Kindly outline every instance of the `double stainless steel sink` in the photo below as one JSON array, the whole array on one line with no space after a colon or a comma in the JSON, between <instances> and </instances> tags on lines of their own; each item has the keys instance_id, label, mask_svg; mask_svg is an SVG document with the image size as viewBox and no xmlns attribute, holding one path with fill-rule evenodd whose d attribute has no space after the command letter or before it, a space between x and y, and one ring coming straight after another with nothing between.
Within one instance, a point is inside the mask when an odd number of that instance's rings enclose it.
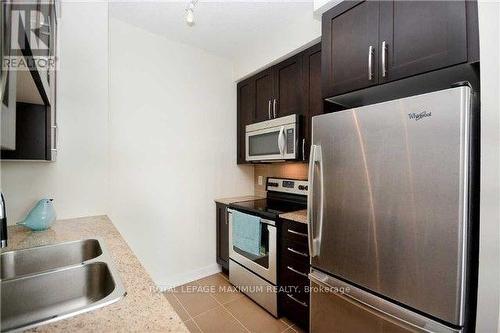
<instances>
[{"instance_id":1,"label":"double stainless steel sink","mask_svg":"<svg viewBox=\"0 0 500 333\"><path fill-rule=\"evenodd\" d=\"M1 299L1 332L27 329L43 324L66 318L110 304L121 299L126 293L118 274L102 241L97 239L88 239L5 252L0 255Z\"/></svg>"}]
</instances>

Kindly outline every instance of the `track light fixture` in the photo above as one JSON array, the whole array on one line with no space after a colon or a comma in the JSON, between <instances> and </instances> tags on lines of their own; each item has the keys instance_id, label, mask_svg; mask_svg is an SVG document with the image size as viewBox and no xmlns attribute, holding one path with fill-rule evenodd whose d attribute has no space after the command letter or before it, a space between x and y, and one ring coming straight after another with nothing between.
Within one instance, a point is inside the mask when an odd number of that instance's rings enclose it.
<instances>
[{"instance_id":1,"label":"track light fixture","mask_svg":"<svg viewBox=\"0 0 500 333\"><path fill-rule=\"evenodd\" d=\"M198 0L191 0L188 2L185 12L186 10L186 22L189 26L193 26L194 24L194 11L195 7L198 2Z\"/></svg>"}]
</instances>

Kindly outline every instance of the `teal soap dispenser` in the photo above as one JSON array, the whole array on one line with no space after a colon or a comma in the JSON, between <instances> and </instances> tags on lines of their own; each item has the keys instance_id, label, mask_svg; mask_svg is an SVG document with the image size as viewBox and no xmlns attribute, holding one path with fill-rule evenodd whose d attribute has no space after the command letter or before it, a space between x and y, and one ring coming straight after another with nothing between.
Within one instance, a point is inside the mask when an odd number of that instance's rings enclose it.
<instances>
[{"instance_id":1,"label":"teal soap dispenser","mask_svg":"<svg viewBox=\"0 0 500 333\"><path fill-rule=\"evenodd\" d=\"M40 231L48 229L53 222L55 221L56 217L55 209L53 203L53 199L41 199L32 209L28 214L26 218L22 221L17 223L18 225L22 225L32 230L36 231Z\"/></svg>"}]
</instances>

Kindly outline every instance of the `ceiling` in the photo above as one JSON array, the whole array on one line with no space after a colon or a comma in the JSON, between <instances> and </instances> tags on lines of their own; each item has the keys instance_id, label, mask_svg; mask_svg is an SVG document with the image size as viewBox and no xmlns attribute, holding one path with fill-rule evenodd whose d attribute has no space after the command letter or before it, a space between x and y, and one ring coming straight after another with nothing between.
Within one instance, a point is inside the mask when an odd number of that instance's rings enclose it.
<instances>
[{"instance_id":1,"label":"ceiling","mask_svg":"<svg viewBox=\"0 0 500 333\"><path fill-rule=\"evenodd\" d=\"M111 1L110 8L110 16L157 34L162 35L169 39L188 44L225 58L232 59L246 56L259 48L263 41L270 34L287 35L286 27L302 24L305 20L311 20L313 16L313 1L295 1L291 0L281 1L235 1L221 0L220 2L208 1L199 1L194 11L195 25L191 27L185 23L185 12L187 1L161 1L151 2L129 1L125 2Z\"/></svg>"}]
</instances>

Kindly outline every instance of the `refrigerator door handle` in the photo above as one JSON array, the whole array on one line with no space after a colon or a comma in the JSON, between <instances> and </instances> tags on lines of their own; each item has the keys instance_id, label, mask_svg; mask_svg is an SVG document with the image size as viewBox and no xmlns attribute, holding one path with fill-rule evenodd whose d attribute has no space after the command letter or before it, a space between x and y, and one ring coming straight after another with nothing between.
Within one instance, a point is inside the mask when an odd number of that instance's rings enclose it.
<instances>
[{"instance_id":1,"label":"refrigerator door handle","mask_svg":"<svg viewBox=\"0 0 500 333\"><path fill-rule=\"evenodd\" d=\"M461 333L462 330L447 326L393 303L358 288L312 268L308 278L314 283L320 286L323 290L333 294L332 297L341 297L364 311L369 312L382 319L393 323L399 326L405 327L409 332L418 329L418 331L450 333ZM311 301L311 311L317 311L314 307L314 302ZM314 287L311 291L311 299L314 297Z\"/></svg>"},{"instance_id":2,"label":"refrigerator door handle","mask_svg":"<svg viewBox=\"0 0 500 333\"><path fill-rule=\"evenodd\" d=\"M322 229L324 210L324 195L323 174L322 155L321 146L312 144L310 153L309 170L309 185L308 204L307 208L308 218L309 249L311 258L312 257L318 256L320 252ZM319 176L320 194L319 220L315 217L315 213L313 205L314 201L313 198L315 191L314 189L315 185L315 167L318 163L320 178Z\"/></svg>"},{"instance_id":3,"label":"refrigerator door handle","mask_svg":"<svg viewBox=\"0 0 500 333\"><path fill-rule=\"evenodd\" d=\"M313 202L314 184L314 165L315 145L311 145L309 157L309 166L308 175L309 187L307 201L307 205L308 237L308 241L309 253L311 258L315 256L313 252L313 248L312 244L313 240L313 213L312 206Z\"/></svg>"},{"instance_id":4,"label":"refrigerator door handle","mask_svg":"<svg viewBox=\"0 0 500 333\"><path fill-rule=\"evenodd\" d=\"M313 247L315 255L319 255L320 253L322 234L322 228L324 216L324 184L323 169L322 154L321 145L317 146L317 150L315 155L315 159L319 166L320 176L320 196L321 194L320 203L320 210L318 228L316 237L313 238Z\"/></svg>"}]
</instances>

